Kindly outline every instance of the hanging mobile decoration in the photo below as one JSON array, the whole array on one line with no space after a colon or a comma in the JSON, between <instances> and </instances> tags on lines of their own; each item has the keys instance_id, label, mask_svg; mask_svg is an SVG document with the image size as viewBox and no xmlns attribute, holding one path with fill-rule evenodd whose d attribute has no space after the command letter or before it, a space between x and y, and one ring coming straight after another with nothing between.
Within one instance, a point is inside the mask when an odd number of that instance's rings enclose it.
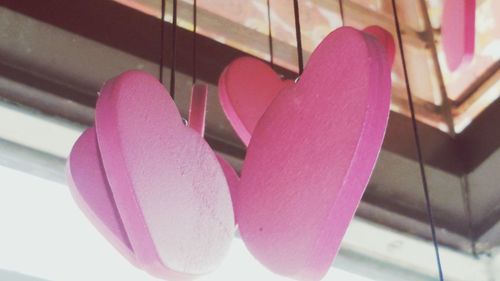
<instances>
[{"instance_id":1,"label":"hanging mobile decoration","mask_svg":"<svg viewBox=\"0 0 500 281\"><path fill-rule=\"evenodd\" d=\"M341 28L327 36L311 56L308 66L298 82L283 81L266 64L251 58L238 59L226 68L219 81L221 102L228 117L243 141L249 144L238 191L238 218L241 236L252 253L265 265L276 273L304 280L318 280L326 273L335 255L344 232L358 205L380 149L388 117L390 89L390 63L394 55L392 37L373 26L366 31L384 43L384 48L365 33L351 28ZM294 1L299 67L299 74L303 69L298 2ZM344 56L334 56L340 53Z\"/></svg>"},{"instance_id":2,"label":"hanging mobile decoration","mask_svg":"<svg viewBox=\"0 0 500 281\"><path fill-rule=\"evenodd\" d=\"M247 57L236 60L225 69L219 80L220 99L226 115L248 149L240 178L228 163L212 151L204 139L208 86L196 83L196 0L193 12L193 84L188 126L184 125L174 101L177 6L174 0L170 95L153 76L141 71L128 71L107 82L98 97L95 126L85 131L75 144L68 161L68 177L75 200L100 232L132 263L156 276L169 279L190 279L214 270L220 263L229 247L237 222L243 240L252 254L267 267L276 273L302 280L319 280L326 274L337 252L343 236L361 199L381 148L389 112L391 86L390 69L396 52L392 36L380 27L372 26L360 31L350 27L342 27L329 34L312 53L306 68L303 62L298 0L294 0L294 8L299 76L297 82L282 79L271 69L274 63L271 30L269 26L271 66L259 60ZM442 275L417 131L414 127L441 280ZM393 5L400 49L402 44L394 1ZM162 47L159 76L162 81L164 60ZM412 119L415 127L413 106L409 92ZM165 0L162 0L162 20L165 12ZM162 21L161 35L163 47L164 25ZM344 24L343 6L340 1L342 20ZM270 25L270 5L268 0L268 19Z\"/></svg>"},{"instance_id":3,"label":"hanging mobile decoration","mask_svg":"<svg viewBox=\"0 0 500 281\"><path fill-rule=\"evenodd\" d=\"M238 196L238 217L240 233L249 250L262 263L274 272L301 280L319 280L326 274L335 256L344 233L361 199L381 146L388 117L390 100L390 68L382 46L363 32L347 27L342 27L328 35L312 54L303 75L295 85L281 91L273 101L257 124L249 144L242 172Z\"/></svg>"},{"instance_id":4,"label":"hanging mobile decoration","mask_svg":"<svg viewBox=\"0 0 500 281\"><path fill-rule=\"evenodd\" d=\"M453 71L457 69L463 64L469 63L472 59L474 53L475 37L475 16L476 0L445 0L444 3L441 28L442 42L448 68Z\"/></svg>"},{"instance_id":5,"label":"hanging mobile decoration","mask_svg":"<svg viewBox=\"0 0 500 281\"><path fill-rule=\"evenodd\" d=\"M267 267L276 273L302 280L320 280L329 269L344 233L361 199L381 146L388 117L390 98L390 62L394 56L392 36L380 28L372 27L365 33L344 26L328 35L313 53L303 75L303 69L298 2L294 0L294 5L300 80L295 84L290 81L283 81L265 64L253 58L240 58L226 68L219 81L220 99L225 112L240 137L248 146L247 155L243 166L237 200L238 220L242 238L252 254ZM384 48L376 41L383 39Z\"/></svg>"},{"instance_id":6,"label":"hanging mobile decoration","mask_svg":"<svg viewBox=\"0 0 500 281\"><path fill-rule=\"evenodd\" d=\"M132 71L123 74L107 83L103 89L96 108L96 130L101 158L115 202L136 257L147 270L156 275L164 277L177 278L176 273L183 275L198 275L207 273L215 269L228 249L234 230L234 221L231 200L226 180L214 153L200 135L183 124L179 113L173 101L160 83L150 75L142 72Z\"/></svg>"},{"instance_id":7,"label":"hanging mobile decoration","mask_svg":"<svg viewBox=\"0 0 500 281\"><path fill-rule=\"evenodd\" d=\"M68 160L68 177L74 197L84 212L101 232L130 262L156 276L169 279L189 279L215 270L227 251L234 232L234 216L229 188L224 173L228 169L221 167L214 153L202 137L204 127L206 99L206 86L194 85L193 90L189 124L193 129L184 126L174 102L162 85L152 75L139 71L129 71L107 82L102 89L97 103L95 128L88 129L75 144ZM176 77L171 74L171 88ZM160 70L163 66L163 60L161 55Z\"/></svg>"}]
</instances>

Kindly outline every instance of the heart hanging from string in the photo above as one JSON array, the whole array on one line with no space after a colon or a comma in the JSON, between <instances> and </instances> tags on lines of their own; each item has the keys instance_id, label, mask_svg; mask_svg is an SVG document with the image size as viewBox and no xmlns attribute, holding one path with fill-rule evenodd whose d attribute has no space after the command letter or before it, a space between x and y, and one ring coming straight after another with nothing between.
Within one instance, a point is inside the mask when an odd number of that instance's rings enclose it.
<instances>
[{"instance_id":1,"label":"heart hanging from string","mask_svg":"<svg viewBox=\"0 0 500 281\"><path fill-rule=\"evenodd\" d=\"M342 27L328 35L314 51L300 79L296 84L281 91L270 104L254 129L242 170L236 206L240 233L247 247L260 262L276 273L302 280L319 280L327 272L338 249L341 240L363 194L381 147L389 112L391 85L389 60L383 46L374 37L349 27Z\"/></svg>"},{"instance_id":2,"label":"heart hanging from string","mask_svg":"<svg viewBox=\"0 0 500 281\"><path fill-rule=\"evenodd\" d=\"M95 130L91 128L85 132L75 145L68 162L70 182L74 183L73 194L87 215L96 226L130 261L154 275L171 279L188 279L214 270L228 249L234 230L234 218L230 192L222 169L216 156L198 132L183 125L178 110L163 86L151 75L137 71L129 71L108 82L103 88L97 104ZM199 110L205 110L203 102L194 107L192 125L204 120ZM193 97L198 92L193 89Z\"/></svg>"}]
</instances>

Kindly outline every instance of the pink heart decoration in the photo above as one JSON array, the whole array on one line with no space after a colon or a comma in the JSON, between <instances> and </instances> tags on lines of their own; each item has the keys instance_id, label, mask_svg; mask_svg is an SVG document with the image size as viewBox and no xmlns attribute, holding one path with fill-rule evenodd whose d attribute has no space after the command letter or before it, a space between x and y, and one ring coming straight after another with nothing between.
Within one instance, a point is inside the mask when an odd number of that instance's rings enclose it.
<instances>
[{"instance_id":1,"label":"pink heart decoration","mask_svg":"<svg viewBox=\"0 0 500 281\"><path fill-rule=\"evenodd\" d=\"M219 98L223 109L233 128L245 145L248 145L253 131L258 121L272 101L282 89L286 88L293 85L293 81L287 80L282 80L269 65L257 59L250 57L242 57L235 60L225 68L219 79Z\"/></svg>"},{"instance_id":2,"label":"pink heart decoration","mask_svg":"<svg viewBox=\"0 0 500 281\"><path fill-rule=\"evenodd\" d=\"M164 88L154 77L140 71L129 71L106 83L98 100L96 115L97 143L93 128L83 134L73 148L68 166L70 182L74 182L73 194L84 211L96 226L130 260L154 275L170 279L184 280L212 271L220 262L228 248L234 231L234 219L229 191L222 169L215 155L201 136L191 129L184 126L175 105ZM199 103L200 99L193 89L194 124L200 125L200 110L206 103L206 91L204 96L205 102Z\"/></svg>"},{"instance_id":3,"label":"pink heart decoration","mask_svg":"<svg viewBox=\"0 0 500 281\"><path fill-rule=\"evenodd\" d=\"M474 54L475 36L475 16L476 0L445 0L443 11L441 28L442 42L448 68L453 71L457 69L461 65L470 62Z\"/></svg>"},{"instance_id":4,"label":"pink heart decoration","mask_svg":"<svg viewBox=\"0 0 500 281\"><path fill-rule=\"evenodd\" d=\"M388 117L391 91L390 68L386 52L381 44L370 35L349 27L342 27L328 35L312 54L302 76L296 84L281 91L267 109L255 128L247 152L238 189L237 207L238 221L241 236L251 253L262 263L276 273L302 280L320 280L331 265L347 227L355 212L369 179L381 147Z\"/></svg>"},{"instance_id":5,"label":"pink heart decoration","mask_svg":"<svg viewBox=\"0 0 500 281\"><path fill-rule=\"evenodd\" d=\"M237 208L237 193L239 185L240 179L237 173L231 165L231 164L226 161L222 156L218 155L217 154L217 158L223 170L229 187L231 198L233 205L235 225L237 225L238 222L237 217L238 219Z\"/></svg>"},{"instance_id":6,"label":"pink heart decoration","mask_svg":"<svg viewBox=\"0 0 500 281\"><path fill-rule=\"evenodd\" d=\"M176 273L195 275L207 273L215 269L227 251L233 235L234 225L232 205L226 179L213 151L199 134L183 125L180 115L174 103L162 85L151 75L137 71L129 71L110 81L103 87L96 109L96 131L103 164L121 217L137 259L150 266L148 269L161 275Z\"/></svg>"}]
</instances>

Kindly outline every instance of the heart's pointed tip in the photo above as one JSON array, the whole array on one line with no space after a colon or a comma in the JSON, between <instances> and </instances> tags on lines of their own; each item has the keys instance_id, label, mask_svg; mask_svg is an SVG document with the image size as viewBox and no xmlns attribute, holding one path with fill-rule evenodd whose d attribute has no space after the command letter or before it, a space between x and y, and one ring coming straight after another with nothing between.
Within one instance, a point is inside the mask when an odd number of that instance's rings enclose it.
<instances>
[{"instance_id":1,"label":"heart's pointed tip","mask_svg":"<svg viewBox=\"0 0 500 281\"><path fill-rule=\"evenodd\" d=\"M384 48L390 65L392 66L395 56L395 43L392 34L385 29L379 26L374 25L364 28L363 32L375 37L382 45Z\"/></svg>"}]
</instances>

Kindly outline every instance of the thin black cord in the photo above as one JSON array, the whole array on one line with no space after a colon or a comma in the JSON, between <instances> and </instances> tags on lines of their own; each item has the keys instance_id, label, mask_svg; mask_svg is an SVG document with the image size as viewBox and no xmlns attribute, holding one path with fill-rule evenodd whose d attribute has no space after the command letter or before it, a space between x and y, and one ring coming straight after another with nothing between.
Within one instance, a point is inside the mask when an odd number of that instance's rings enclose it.
<instances>
[{"instance_id":1,"label":"thin black cord","mask_svg":"<svg viewBox=\"0 0 500 281\"><path fill-rule=\"evenodd\" d=\"M193 26L192 45L193 43L192 52L192 66L193 70L192 75L192 83L195 84L197 79L197 67L196 63L197 59L196 60L197 51L196 47L197 27L197 0L194 0L193 7Z\"/></svg>"},{"instance_id":2,"label":"thin black cord","mask_svg":"<svg viewBox=\"0 0 500 281\"><path fill-rule=\"evenodd\" d=\"M430 197L426 175L423 160L420 140L415 113L412 95L409 82L405 58L400 27L397 12L395 0L392 0L392 4L394 19L397 30L398 43L401 54L401 58L404 72L407 94L412 122L413 131L415 139L418 160L425 198L428 219L430 224L431 232L439 275L439 280L444 281L438 242L437 241L436 231L434 222Z\"/></svg>"},{"instance_id":3,"label":"thin black cord","mask_svg":"<svg viewBox=\"0 0 500 281\"><path fill-rule=\"evenodd\" d=\"M299 9L298 0L294 0L294 8L295 26L296 34L297 46L298 62L299 72L299 76L302 74L303 70L303 54L302 50L301 31L300 24Z\"/></svg>"},{"instance_id":4,"label":"thin black cord","mask_svg":"<svg viewBox=\"0 0 500 281\"><path fill-rule=\"evenodd\" d=\"M161 18L160 37L160 56L159 71L158 78L161 83L163 83L163 76L164 56L164 36L165 16L165 0L161 0Z\"/></svg>"},{"instance_id":5,"label":"thin black cord","mask_svg":"<svg viewBox=\"0 0 500 281\"><path fill-rule=\"evenodd\" d=\"M342 22L342 26L345 26L345 20L344 13L343 4L343 0L339 0L339 4L340 14Z\"/></svg>"},{"instance_id":6,"label":"thin black cord","mask_svg":"<svg viewBox=\"0 0 500 281\"><path fill-rule=\"evenodd\" d=\"M274 67L274 61L273 42L272 32L271 21L271 11L270 0L266 0L267 2L267 9L268 27L268 37L269 43L270 61L271 67Z\"/></svg>"},{"instance_id":7,"label":"thin black cord","mask_svg":"<svg viewBox=\"0 0 500 281\"><path fill-rule=\"evenodd\" d=\"M172 35L171 48L172 48L171 57L171 68L170 87L170 93L173 100L175 97L175 80L176 58L176 48L177 26L177 0L173 0L173 12L172 17L173 15Z\"/></svg>"}]
</instances>

